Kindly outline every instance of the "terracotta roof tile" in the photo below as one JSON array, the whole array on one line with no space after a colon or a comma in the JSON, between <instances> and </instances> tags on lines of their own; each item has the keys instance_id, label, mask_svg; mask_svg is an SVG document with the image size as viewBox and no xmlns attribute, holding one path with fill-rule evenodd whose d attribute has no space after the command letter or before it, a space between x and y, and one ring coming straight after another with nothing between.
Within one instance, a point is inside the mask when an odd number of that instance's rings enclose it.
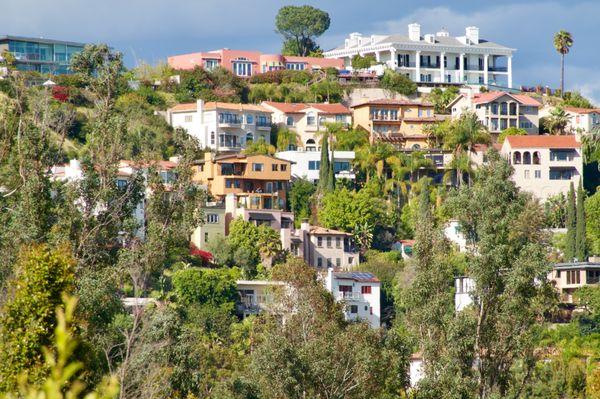
<instances>
[{"instance_id":1,"label":"terracotta roof tile","mask_svg":"<svg viewBox=\"0 0 600 399\"><path fill-rule=\"evenodd\" d=\"M330 114L351 114L351 110L342 104L336 103L310 103L305 105L319 110L320 112Z\"/></svg>"},{"instance_id":2,"label":"terracotta roof tile","mask_svg":"<svg viewBox=\"0 0 600 399\"><path fill-rule=\"evenodd\" d=\"M490 91L492 92L480 93L473 95L472 100L473 104L485 104L493 101L502 96L507 95L513 98L521 104L523 105L540 107L541 105L539 102L530 96L521 94L516 94L500 91Z\"/></svg>"},{"instance_id":3,"label":"terracotta roof tile","mask_svg":"<svg viewBox=\"0 0 600 399\"><path fill-rule=\"evenodd\" d=\"M333 114L351 114L350 110L342 104L336 103L287 103L279 102L265 101L264 104L272 107L282 112L287 113L303 113L308 108L313 108L317 109L320 113Z\"/></svg>"},{"instance_id":4,"label":"terracotta roof tile","mask_svg":"<svg viewBox=\"0 0 600 399\"><path fill-rule=\"evenodd\" d=\"M574 107L564 107L564 110L569 112L581 114L598 113L600 113L600 108L591 108L593 109Z\"/></svg>"},{"instance_id":5,"label":"terracotta roof tile","mask_svg":"<svg viewBox=\"0 0 600 399\"><path fill-rule=\"evenodd\" d=\"M225 109L232 110L241 111L239 112L248 111L254 111L259 112L272 113L269 110L259 105L249 104L231 103L219 102L206 102L204 106L205 110ZM172 112L182 112L197 111L197 103L193 103L184 103L176 105L169 110Z\"/></svg>"},{"instance_id":6,"label":"terracotta roof tile","mask_svg":"<svg viewBox=\"0 0 600 399\"><path fill-rule=\"evenodd\" d=\"M324 228L325 227L316 226L314 226L310 228L310 233L312 234L325 235L345 235L350 236L351 234L342 231Z\"/></svg>"},{"instance_id":7,"label":"terracotta roof tile","mask_svg":"<svg viewBox=\"0 0 600 399\"><path fill-rule=\"evenodd\" d=\"M538 136L530 135L525 136L507 136L505 140L510 146L512 148L551 148L562 149L579 148L581 147L581 143L577 141L575 135L554 136L556 135L542 135Z\"/></svg>"},{"instance_id":8,"label":"terracotta roof tile","mask_svg":"<svg viewBox=\"0 0 600 399\"><path fill-rule=\"evenodd\" d=\"M419 105L425 107L433 107L433 104L426 101L413 101L407 100L391 99L383 98L381 99L371 100L351 106L351 108L356 108L368 105Z\"/></svg>"}]
</instances>

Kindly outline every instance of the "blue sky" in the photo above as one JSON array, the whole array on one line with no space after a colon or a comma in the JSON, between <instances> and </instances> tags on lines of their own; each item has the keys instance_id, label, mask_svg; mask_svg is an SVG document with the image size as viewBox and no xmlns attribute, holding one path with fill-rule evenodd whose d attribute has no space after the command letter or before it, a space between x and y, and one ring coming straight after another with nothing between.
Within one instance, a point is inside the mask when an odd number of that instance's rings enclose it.
<instances>
[{"instance_id":1,"label":"blue sky","mask_svg":"<svg viewBox=\"0 0 600 399\"><path fill-rule=\"evenodd\" d=\"M539 83L557 87L559 82L559 57L552 45L552 34L561 29L569 30L574 36L575 44L567 57L566 89L580 91L600 105L600 52L598 48L600 37L600 1L519 1L489 2L465 0L444 1L362 0L286 1L270 0L68 0L3 0L0 15L0 33L90 42L105 42L124 53L128 66L134 66L139 59L152 63L174 54L221 48L254 49L266 52L278 52L282 41L274 31L274 17L281 6L289 4L311 4L329 12L332 21L330 29L318 41L324 49L339 45L348 33L355 31L367 34L406 33L408 22L419 22L423 33L433 33L444 26L453 35L464 35L464 26L479 25L481 37L517 49L513 63L515 85L534 85Z\"/></svg>"}]
</instances>

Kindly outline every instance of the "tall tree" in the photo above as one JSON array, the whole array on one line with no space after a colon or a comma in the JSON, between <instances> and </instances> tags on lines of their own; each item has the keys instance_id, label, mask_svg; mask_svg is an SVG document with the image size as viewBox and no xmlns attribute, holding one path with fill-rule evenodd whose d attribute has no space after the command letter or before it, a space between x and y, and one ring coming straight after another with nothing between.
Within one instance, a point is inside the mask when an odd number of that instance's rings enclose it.
<instances>
[{"instance_id":1,"label":"tall tree","mask_svg":"<svg viewBox=\"0 0 600 399\"><path fill-rule=\"evenodd\" d=\"M555 34L554 37L553 43L556 50L561 56L561 96L564 97L564 61L565 55L569 53L570 49L573 44L573 39L571 33L564 30L561 30Z\"/></svg>"},{"instance_id":2,"label":"tall tree","mask_svg":"<svg viewBox=\"0 0 600 399\"><path fill-rule=\"evenodd\" d=\"M294 52L290 55L308 56L312 52L319 49L314 40L321 35L329 28L330 22L329 14L317 8L306 5L302 6L285 6L280 9L275 20L276 32L282 35L285 40L284 49Z\"/></svg>"},{"instance_id":3,"label":"tall tree","mask_svg":"<svg viewBox=\"0 0 600 399\"><path fill-rule=\"evenodd\" d=\"M576 207L575 192L573 183L571 183L569 191L567 197L567 204L566 227L567 231L566 236L566 244L564 256L566 261L571 262L576 255L576 226L577 220Z\"/></svg>"},{"instance_id":4,"label":"tall tree","mask_svg":"<svg viewBox=\"0 0 600 399\"><path fill-rule=\"evenodd\" d=\"M326 130L323 134L321 141L321 155L318 186L321 193L325 193L330 191L334 183L330 181L331 176L330 173L331 163L329 153L329 134Z\"/></svg>"},{"instance_id":5,"label":"tall tree","mask_svg":"<svg viewBox=\"0 0 600 399\"><path fill-rule=\"evenodd\" d=\"M577 192L576 209L576 246L575 255L577 259L581 262L586 260L587 253L586 238L586 230L585 209L584 205L585 193L582 184L581 178L580 180Z\"/></svg>"},{"instance_id":6,"label":"tall tree","mask_svg":"<svg viewBox=\"0 0 600 399\"><path fill-rule=\"evenodd\" d=\"M472 312L462 312L468 326L456 340L457 347L473 353L474 366L472 380L479 398L504 397L509 390L517 393L514 397L519 397L533 365L535 342L533 335L551 301L552 289L545 280L550 267L547 262L546 238L543 232L544 220L539 204L528 195L520 192L511 179L513 168L493 150L488 152L489 164L480 168L471 187L463 186L455 196L450 198L448 205L459 221L464 233L473 249L467 256L468 274L473 280L474 286L471 296L474 302ZM515 364L525 368L525 378L515 378L514 371Z\"/></svg>"}]
</instances>

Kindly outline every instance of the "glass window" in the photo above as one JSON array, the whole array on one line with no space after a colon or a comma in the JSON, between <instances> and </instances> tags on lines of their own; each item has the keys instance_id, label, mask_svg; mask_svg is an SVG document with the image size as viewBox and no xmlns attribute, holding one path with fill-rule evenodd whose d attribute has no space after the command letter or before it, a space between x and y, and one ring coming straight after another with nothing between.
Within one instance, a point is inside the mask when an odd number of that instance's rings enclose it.
<instances>
[{"instance_id":1,"label":"glass window","mask_svg":"<svg viewBox=\"0 0 600 399\"><path fill-rule=\"evenodd\" d=\"M535 179L541 179L541 172L540 170L536 170L535 169L534 174Z\"/></svg>"},{"instance_id":2,"label":"glass window","mask_svg":"<svg viewBox=\"0 0 600 399\"><path fill-rule=\"evenodd\" d=\"M317 259L317 265L320 269L322 266L322 259L323 258L319 257Z\"/></svg>"},{"instance_id":3,"label":"glass window","mask_svg":"<svg viewBox=\"0 0 600 399\"><path fill-rule=\"evenodd\" d=\"M340 237L336 237L336 248L341 248L341 239Z\"/></svg>"},{"instance_id":4,"label":"glass window","mask_svg":"<svg viewBox=\"0 0 600 399\"><path fill-rule=\"evenodd\" d=\"M341 260L340 258L336 258L336 267L339 268L341 267Z\"/></svg>"},{"instance_id":5,"label":"glass window","mask_svg":"<svg viewBox=\"0 0 600 399\"><path fill-rule=\"evenodd\" d=\"M294 118L292 116L288 116L286 119L286 125L289 126L293 126L294 124Z\"/></svg>"},{"instance_id":6,"label":"glass window","mask_svg":"<svg viewBox=\"0 0 600 399\"><path fill-rule=\"evenodd\" d=\"M272 171L278 171L278 164L272 164Z\"/></svg>"},{"instance_id":7,"label":"glass window","mask_svg":"<svg viewBox=\"0 0 600 399\"><path fill-rule=\"evenodd\" d=\"M574 152L571 150L551 150L550 153L550 157L551 161L572 161L574 157Z\"/></svg>"},{"instance_id":8,"label":"glass window","mask_svg":"<svg viewBox=\"0 0 600 399\"><path fill-rule=\"evenodd\" d=\"M192 122L193 116L191 115L186 115L184 118L185 122L188 123Z\"/></svg>"},{"instance_id":9,"label":"glass window","mask_svg":"<svg viewBox=\"0 0 600 399\"><path fill-rule=\"evenodd\" d=\"M549 174L550 180L569 180L573 177L574 173L574 170L570 169L551 169Z\"/></svg>"},{"instance_id":10,"label":"glass window","mask_svg":"<svg viewBox=\"0 0 600 399\"><path fill-rule=\"evenodd\" d=\"M364 294L370 294L372 293L371 286L361 286L361 293Z\"/></svg>"},{"instance_id":11,"label":"glass window","mask_svg":"<svg viewBox=\"0 0 600 399\"><path fill-rule=\"evenodd\" d=\"M350 313L353 314L357 314L358 312L358 306L356 305L351 305L350 308Z\"/></svg>"},{"instance_id":12,"label":"glass window","mask_svg":"<svg viewBox=\"0 0 600 399\"><path fill-rule=\"evenodd\" d=\"M308 114L307 112L307 125L311 126L315 125L316 121L315 115L313 112L309 112Z\"/></svg>"},{"instance_id":13,"label":"glass window","mask_svg":"<svg viewBox=\"0 0 600 399\"><path fill-rule=\"evenodd\" d=\"M285 164L281 164L280 166L280 170L282 171L286 171L287 169L287 165Z\"/></svg>"},{"instance_id":14,"label":"glass window","mask_svg":"<svg viewBox=\"0 0 600 399\"><path fill-rule=\"evenodd\" d=\"M208 224L215 224L219 222L219 215L217 214L208 213L206 219Z\"/></svg>"},{"instance_id":15,"label":"glass window","mask_svg":"<svg viewBox=\"0 0 600 399\"><path fill-rule=\"evenodd\" d=\"M253 165L252 170L256 172L262 172L263 170L264 165L261 163L253 163Z\"/></svg>"},{"instance_id":16,"label":"glass window","mask_svg":"<svg viewBox=\"0 0 600 399\"><path fill-rule=\"evenodd\" d=\"M319 170L320 168L320 161L309 161L309 170Z\"/></svg>"},{"instance_id":17,"label":"glass window","mask_svg":"<svg viewBox=\"0 0 600 399\"><path fill-rule=\"evenodd\" d=\"M322 237L317 237L317 247L322 247Z\"/></svg>"},{"instance_id":18,"label":"glass window","mask_svg":"<svg viewBox=\"0 0 600 399\"><path fill-rule=\"evenodd\" d=\"M252 124L254 123L254 119L253 115L249 114L247 114L246 117L246 123L248 124Z\"/></svg>"},{"instance_id":19,"label":"glass window","mask_svg":"<svg viewBox=\"0 0 600 399\"><path fill-rule=\"evenodd\" d=\"M327 248L331 248L332 246L332 237L328 236L329 237L326 237Z\"/></svg>"}]
</instances>

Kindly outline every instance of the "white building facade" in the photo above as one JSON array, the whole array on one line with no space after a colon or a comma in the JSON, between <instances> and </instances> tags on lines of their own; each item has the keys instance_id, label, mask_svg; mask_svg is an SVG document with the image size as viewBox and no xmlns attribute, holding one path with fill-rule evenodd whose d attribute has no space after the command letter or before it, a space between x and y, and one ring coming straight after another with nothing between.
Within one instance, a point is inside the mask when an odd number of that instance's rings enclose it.
<instances>
[{"instance_id":1,"label":"white building facade","mask_svg":"<svg viewBox=\"0 0 600 399\"><path fill-rule=\"evenodd\" d=\"M542 201L560 193L567 193L572 183L576 188L583 177L583 161L581 144L574 135L558 136L553 135L547 136L509 136L504 140L500 153L510 162L514 169L513 180L520 189L529 192Z\"/></svg>"},{"instance_id":2,"label":"white building facade","mask_svg":"<svg viewBox=\"0 0 600 399\"><path fill-rule=\"evenodd\" d=\"M257 105L214 102L205 103L202 99L196 102L176 105L168 110L166 117L168 123L175 128L182 128L197 139L201 147L221 152L238 152L245 148L249 142L263 140L270 144L271 112L263 107Z\"/></svg>"},{"instance_id":3,"label":"white building facade","mask_svg":"<svg viewBox=\"0 0 600 399\"><path fill-rule=\"evenodd\" d=\"M351 33L342 46L325 52L324 57L343 59L346 68L351 70L351 59L356 55L373 55L379 65L371 68L378 69L390 68L405 74L415 82L430 83L447 83L481 85L490 84L511 87L513 82L512 67L512 57L514 49L480 38L478 27L466 27L464 36L451 37L448 31L442 30L434 34L422 34L419 23L408 24L408 35L376 35L364 36L359 33Z\"/></svg>"},{"instance_id":4,"label":"white building facade","mask_svg":"<svg viewBox=\"0 0 600 399\"><path fill-rule=\"evenodd\" d=\"M345 303L345 308L344 312L346 320L355 321L365 321L369 323L372 328L379 328L381 323L380 294L380 282L372 273L360 272L335 272L329 267L325 282L327 290L332 293L336 301Z\"/></svg>"},{"instance_id":5,"label":"white building facade","mask_svg":"<svg viewBox=\"0 0 600 399\"><path fill-rule=\"evenodd\" d=\"M314 183L318 181L319 177L320 161L321 155L320 151L307 151L300 150L296 151L286 151L275 153L276 157L294 162L291 167L292 176L295 178L304 178ZM352 165L355 158L355 151L331 151L329 158L333 161L335 177L337 179L346 179L355 180L355 173Z\"/></svg>"}]
</instances>

